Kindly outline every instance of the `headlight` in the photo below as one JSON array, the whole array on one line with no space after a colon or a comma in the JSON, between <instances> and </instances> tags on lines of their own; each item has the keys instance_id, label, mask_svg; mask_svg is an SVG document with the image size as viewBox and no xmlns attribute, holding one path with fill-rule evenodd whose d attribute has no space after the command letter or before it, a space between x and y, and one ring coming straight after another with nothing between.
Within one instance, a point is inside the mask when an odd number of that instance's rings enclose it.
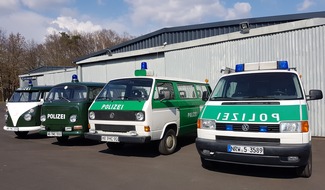
<instances>
[{"instance_id":1,"label":"headlight","mask_svg":"<svg viewBox=\"0 0 325 190\"><path fill-rule=\"evenodd\" d=\"M77 115L71 115L70 118L70 122L73 123L77 121Z\"/></svg>"},{"instance_id":2,"label":"headlight","mask_svg":"<svg viewBox=\"0 0 325 190\"><path fill-rule=\"evenodd\" d=\"M41 122L45 122L46 120L46 115L41 115L40 120Z\"/></svg>"},{"instance_id":3,"label":"headlight","mask_svg":"<svg viewBox=\"0 0 325 190\"><path fill-rule=\"evenodd\" d=\"M281 123L280 124L280 132L285 133L300 133L301 131L301 122L283 122Z\"/></svg>"},{"instance_id":4,"label":"headlight","mask_svg":"<svg viewBox=\"0 0 325 190\"><path fill-rule=\"evenodd\" d=\"M24 115L24 119L27 121L29 121L33 118L32 117L30 113L28 113Z\"/></svg>"},{"instance_id":5,"label":"headlight","mask_svg":"<svg viewBox=\"0 0 325 190\"><path fill-rule=\"evenodd\" d=\"M144 119L144 113L142 112L138 112L134 115L136 116L136 120L141 121L145 120Z\"/></svg>"},{"instance_id":6,"label":"headlight","mask_svg":"<svg viewBox=\"0 0 325 190\"><path fill-rule=\"evenodd\" d=\"M89 114L89 119L93 119L91 120L95 119L95 113L92 111L90 111Z\"/></svg>"},{"instance_id":7,"label":"headlight","mask_svg":"<svg viewBox=\"0 0 325 190\"><path fill-rule=\"evenodd\" d=\"M205 120L203 119L199 121L200 123L200 128L203 129L208 129L215 130L216 128L216 124L215 120Z\"/></svg>"}]
</instances>

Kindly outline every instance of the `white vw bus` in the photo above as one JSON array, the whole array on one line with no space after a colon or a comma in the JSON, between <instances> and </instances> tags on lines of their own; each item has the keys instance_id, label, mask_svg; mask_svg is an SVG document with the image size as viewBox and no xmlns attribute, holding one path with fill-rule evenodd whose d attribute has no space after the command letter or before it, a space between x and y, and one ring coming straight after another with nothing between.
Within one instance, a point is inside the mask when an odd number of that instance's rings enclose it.
<instances>
[{"instance_id":1,"label":"white vw bus","mask_svg":"<svg viewBox=\"0 0 325 190\"><path fill-rule=\"evenodd\" d=\"M312 100L321 99L323 96L321 90L310 90L308 95L305 94L299 75L295 70L289 68L287 61L273 61L244 64L237 64L235 70L227 69L227 73L221 77L200 115L198 121L198 136L196 140L196 146L201 158L202 165L206 167L210 166L213 161L244 164L267 166L289 167L296 168L297 174L304 177L310 177L312 172L311 132L311 127L308 122L308 108L307 101Z\"/></svg>"}]
</instances>

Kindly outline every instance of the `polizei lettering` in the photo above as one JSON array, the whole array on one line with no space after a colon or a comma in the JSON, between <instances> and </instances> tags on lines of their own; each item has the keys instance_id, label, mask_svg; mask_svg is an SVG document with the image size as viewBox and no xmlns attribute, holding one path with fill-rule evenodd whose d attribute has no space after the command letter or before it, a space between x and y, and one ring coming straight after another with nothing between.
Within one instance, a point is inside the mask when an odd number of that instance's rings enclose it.
<instances>
[{"instance_id":1,"label":"polizei lettering","mask_svg":"<svg viewBox=\"0 0 325 190\"><path fill-rule=\"evenodd\" d=\"M122 110L124 106L123 104L103 104L101 108L101 109L108 110Z\"/></svg>"},{"instance_id":2,"label":"polizei lettering","mask_svg":"<svg viewBox=\"0 0 325 190\"><path fill-rule=\"evenodd\" d=\"M65 114L47 114L47 118L50 119L65 119Z\"/></svg>"},{"instance_id":3,"label":"polizei lettering","mask_svg":"<svg viewBox=\"0 0 325 190\"><path fill-rule=\"evenodd\" d=\"M280 121L280 117L279 113L270 113L272 114L262 113L258 114L254 113L250 114L242 113L218 113L217 116L216 120L219 121L225 121L244 122L265 122L276 121L276 122Z\"/></svg>"}]
</instances>

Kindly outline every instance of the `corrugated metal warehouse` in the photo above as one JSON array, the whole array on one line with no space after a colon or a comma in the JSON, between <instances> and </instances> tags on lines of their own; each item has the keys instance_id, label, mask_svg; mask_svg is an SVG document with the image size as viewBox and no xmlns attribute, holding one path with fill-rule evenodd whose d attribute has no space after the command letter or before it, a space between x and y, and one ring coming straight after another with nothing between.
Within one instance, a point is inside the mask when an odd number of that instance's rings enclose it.
<instances>
[{"instance_id":1,"label":"corrugated metal warehouse","mask_svg":"<svg viewBox=\"0 0 325 190\"><path fill-rule=\"evenodd\" d=\"M306 92L310 89L318 89L325 90L325 78L323 74L325 70L325 12L311 13L246 19L170 28L165 28L134 39L114 47L91 54L76 60L77 70L80 80L85 81L95 81L106 82L113 78L133 75L135 69L140 69L140 62L147 61L149 69L154 70L154 75L193 79L203 81L207 78L213 88L221 74L219 70L225 66L232 67L237 63L277 60L288 60L290 67L296 67L302 78ZM325 99L309 102L311 126L314 126L312 136L325 136ZM46 84L51 81L42 81Z\"/></svg>"}]
</instances>

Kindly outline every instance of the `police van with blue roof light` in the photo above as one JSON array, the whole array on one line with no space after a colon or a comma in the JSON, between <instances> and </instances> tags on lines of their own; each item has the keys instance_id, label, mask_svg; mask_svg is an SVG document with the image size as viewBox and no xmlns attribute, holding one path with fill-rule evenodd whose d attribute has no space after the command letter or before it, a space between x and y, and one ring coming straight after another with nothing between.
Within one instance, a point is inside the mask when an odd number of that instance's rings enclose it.
<instances>
[{"instance_id":1,"label":"police van with blue roof light","mask_svg":"<svg viewBox=\"0 0 325 190\"><path fill-rule=\"evenodd\" d=\"M295 168L298 176L305 177L310 177L312 174L312 157L311 128L308 121L308 108L307 101L320 99L324 98L321 90L310 90L308 95L305 94L299 74L293 68L289 68L287 61L270 61L268 62L262 62L239 64L233 69L228 68L224 69L224 74L220 79L210 97L202 97L208 100L199 116L197 124L197 132L196 147L201 158L202 166L207 167L215 166L212 162L222 162L253 165Z\"/></svg>"},{"instance_id":2,"label":"police van with blue roof light","mask_svg":"<svg viewBox=\"0 0 325 190\"><path fill-rule=\"evenodd\" d=\"M211 93L211 89L208 83L199 81L153 76L153 71L147 69L147 63L142 61L141 69L135 71L135 77L117 78L109 81L89 108L89 121L90 127L89 132L85 134L86 138L98 141L106 142L108 148L112 150L121 149L125 144L132 143L148 143L154 141L159 142L158 150L162 154L166 155L174 153L176 150L178 137L190 134L196 134L196 124L198 116L205 102L202 99L203 94L207 94Z\"/></svg>"}]
</instances>

